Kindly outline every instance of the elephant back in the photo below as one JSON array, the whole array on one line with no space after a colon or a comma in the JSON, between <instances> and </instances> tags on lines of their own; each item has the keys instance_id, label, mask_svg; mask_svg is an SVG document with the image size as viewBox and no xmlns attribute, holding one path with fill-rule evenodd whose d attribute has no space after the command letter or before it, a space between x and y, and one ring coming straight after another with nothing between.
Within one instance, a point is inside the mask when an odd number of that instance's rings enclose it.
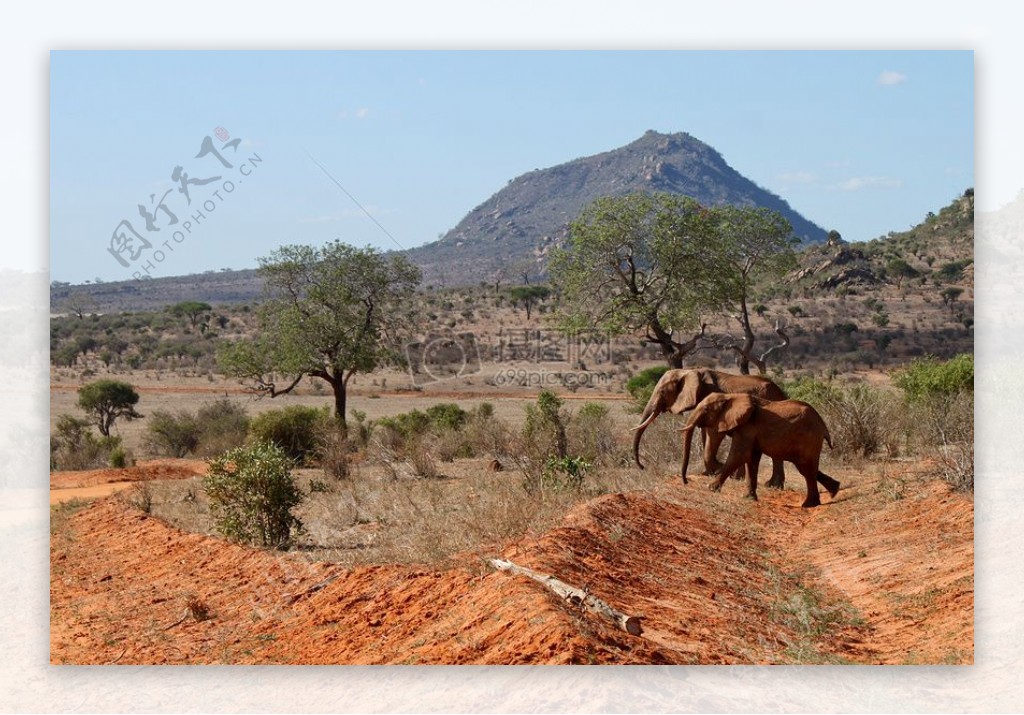
<instances>
[{"instance_id":1,"label":"elephant back","mask_svg":"<svg viewBox=\"0 0 1024 715\"><path fill-rule=\"evenodd\" d=\"M727 373L718 373L716 381L720 391L727 393L743 393L771 401L788 399L781 388L768 378L749 375L735 375Z\"/></svg>"}]
</instances>

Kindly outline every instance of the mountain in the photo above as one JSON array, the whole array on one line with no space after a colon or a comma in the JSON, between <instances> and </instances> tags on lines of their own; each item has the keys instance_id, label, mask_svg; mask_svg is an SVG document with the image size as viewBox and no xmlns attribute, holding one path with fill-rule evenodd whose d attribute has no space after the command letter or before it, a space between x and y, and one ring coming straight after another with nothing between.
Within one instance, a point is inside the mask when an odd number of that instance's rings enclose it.
<instances>
[{"instance_id":1,"label":"mountain","mask_svg":"<svg viewBox=\"0 0 1024 715\"><path fill-rule=\"evenodd\" d=\"M788 219L804 245L825 242L826 231L803 217L779 197L756 185L729 166L716 150L686 133L662 134L652 130L624 147L521 175L470 212L439 241L407 251L408 257L424 269L424 282L456 286L490 279L503 270L521 273L528 270L535 275L543 273L547 252L566 237L569 224L588 203L602 196L646 192L663 192L691 196L704 204L760 205L778 211Z\"/></svg>"},{"instance_id":2,"label":"mountain","mask_svg":"<svg viewBox=\"0 0 1024 715\"><path fill-rule=\"evenodd\" d=\"M740 175L711 147L686 133L664 134L649 130L640 138L624 147L521 175L467 214L453 229L436 242L406 251L406 255L424 270L424 285L460 286L494 279L503 273L507 282L525 273L535 277L544 273L548 251L566 238L569 224L588 203L602 196L644 192L665 192L691 196L704 204L758 205L777 210L788 219L805 246L825 242L826 232L797 213L785 201ZM182 300L203 300L217 305L258 300L263 284L255 270L212 272L196 276L159 278L143 281L125 281L79 286L58 283L51 287L51 306L53 311L61 311L71 297L88 296L94 309L103 311L154 310Z\"/></svg>"}]
</instances>

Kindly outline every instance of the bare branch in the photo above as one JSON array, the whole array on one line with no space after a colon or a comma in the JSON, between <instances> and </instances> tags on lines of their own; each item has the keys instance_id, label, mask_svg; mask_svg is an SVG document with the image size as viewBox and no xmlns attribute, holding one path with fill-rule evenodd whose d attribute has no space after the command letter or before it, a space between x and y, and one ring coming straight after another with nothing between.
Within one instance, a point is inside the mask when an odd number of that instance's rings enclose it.
<instances>
[{"instance_id":1,"label":"bare branch","mask_svg":"<svg viewBox=\"0 0 1024 715\"><path fill-rule=\"evenodd\" d=\"M790 343L790 339L783 329L785 326L776 320L774 328L774 332L781 338L781 342L770 347L760 355L759 361L756 361L763 375L764 371L763 365L768 356L774 351L778 349L787 347Z\"/></svg>"},{"instance_id":2,"label":"bare branch","mask_svg":"<svg viewBox=\"0 0 1024 715\"><path fill-rule=\"evenodd\" d=\"M272 379L266 379L263 375L255 377L255 385L253 390L257 392L269 394L271 398L291 392L299 383L304 375L304 373L300 373L285 389L277 389L276 384Z\"/></svg>"}]
</instances>

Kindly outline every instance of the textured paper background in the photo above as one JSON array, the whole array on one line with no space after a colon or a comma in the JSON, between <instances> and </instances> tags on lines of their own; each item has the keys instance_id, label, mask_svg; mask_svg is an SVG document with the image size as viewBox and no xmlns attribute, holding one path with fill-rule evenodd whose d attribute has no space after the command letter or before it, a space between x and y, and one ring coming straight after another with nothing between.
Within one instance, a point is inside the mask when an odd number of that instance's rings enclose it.
<instances>
[{"instance_id":1,"label":"textured paper background","mask_svg":"<svg viewBox=\"0 0 1024 715\"><path fill-rule=\"evenodd\" d=\"M5 112L0 113L4 151L5 240L0 267L46 269L48 245L47 190L48 49L125 47L396 48L402 47L637 48L975 49L976 53L978 230L976 245L977 466L976 517L976 665L967 667L546 667L52 667L48 665L48 518L47 495L48 384L48 275L38 272L36 289L0 308L0 320L15 322L24 338L24 354L2 367L0 425L0 638L7 651L0 661L0 709L5 711L294 712L458 711L747 712L997 712L1020 711L1024 534L1020 520L1024 442L1014 423L1021 413L1024 379L1018 364L1024 341L1020 281L1024 252L1020 221L1003 216L994 228L983 211L989 196L1009 203L1023 186L1019 68L1024 67L1019 18L997 2L938 2L902 8L891 2L864 2L843 6L797 2L735 2L704 6L648 2L617 6L611 13L589 3L518 2L507 7L469 2L344 6L291 3L281 16L243 2L159 4L95 3L40 5L26 21L4 23Z\"/></svg>"}]
</instances>

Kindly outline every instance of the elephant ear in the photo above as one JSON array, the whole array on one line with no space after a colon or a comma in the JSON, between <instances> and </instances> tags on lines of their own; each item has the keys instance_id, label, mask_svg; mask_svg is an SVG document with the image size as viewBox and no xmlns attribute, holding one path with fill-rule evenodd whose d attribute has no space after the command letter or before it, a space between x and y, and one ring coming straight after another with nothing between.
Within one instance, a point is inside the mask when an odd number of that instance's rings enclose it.
<instances>
[{"instance_id":1,"label":"elephant ear","mask_svg":"<svg viewBox=\"0 0 1024 715\"><path fill-rule=\"evenodd\" d=\"M736 395L731 397L726 405L721 411L718 416L718 430L724 433L732 431L743 424L751 418L755 409L754 401L747 395Z\"/></svg>"},{"instance_id":2,"label":"elephant ear","mask_svg":"<svg viewBox=\"0 0 1024 715\"><path fill-rule=\"evenodd\" d=\"M693 371L689 371L683 377L681 381L681 387L674 402L668 409L674 414L680 414L693 409L699 403L699 388L700 382L698 374Z\"/></svg>"}]
</instances>

